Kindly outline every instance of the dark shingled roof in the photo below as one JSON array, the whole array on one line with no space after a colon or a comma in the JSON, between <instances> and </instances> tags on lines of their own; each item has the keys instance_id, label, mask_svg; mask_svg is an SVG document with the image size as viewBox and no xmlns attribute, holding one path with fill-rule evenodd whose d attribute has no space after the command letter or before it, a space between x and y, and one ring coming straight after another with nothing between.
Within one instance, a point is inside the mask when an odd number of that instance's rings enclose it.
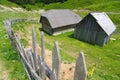
<instances>
[{"instance_id":1,"label":"dark shingled roof","mask_svg":"<svg viewBox=\"0 0 120 80\"><path fill-rule=\"evenodd\" d=\"M51 27L53 28L62 27L60 26L65 26L78 23L78 21L79 23L82 18L80 16L73 12L67 9L61 9L59 10L50 10L45 13L42 13L41 16L46 17L50 23Z\"/></svg>"},{"instance_id":2,"label":"dark shingled roof","mask_svg":"<svg viewBox=\"0 0 120 80\"><path fill-rule=\"evenodd\" d=\"M107 35L111 35L115 30L116 28L112 21L110 19L105 12L101 12L97 13L90 13L96 20L97 22L106 33Z\"/></svg>"}]
</instances>

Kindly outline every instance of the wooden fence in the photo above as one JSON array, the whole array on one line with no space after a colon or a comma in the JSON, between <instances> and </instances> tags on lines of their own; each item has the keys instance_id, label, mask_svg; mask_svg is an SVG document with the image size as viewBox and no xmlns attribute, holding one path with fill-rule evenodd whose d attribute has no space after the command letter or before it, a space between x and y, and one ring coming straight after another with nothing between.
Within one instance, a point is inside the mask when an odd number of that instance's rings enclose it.
<instances>
[{"instance_id":1,"label":"wooden fence","mask_svg":"<svg viewBox=\"0 0 120 80\"><path fill-rule=\"evenodd\" d=\"M4 21L4 22L6 29L7 33L9 36L11 43L16 50L17 50L18 54L20 57L21 61L23 64L25 70L28 76L29 80L46 80L47 77L50 80L60 80L60 76L59 78L60 72L60 65L61 61L59 48L58 43L59 42L55 42L54 44L54 48L52 54L52 71L49 67L45 62L45 53L44 38L44 34L42 31L41 38L41 55L38 55L38 53L36 49L36 36L34 30L34 26L32 29L32 49L28 48L25 48L24 45L22 45L18 36L18 35L13 32L12 28L12 24L19 21L23 21L20 19L11 19L13 20L8 20ZM80 52L80 54L78 58L77 59L75 69L74 76L74 80L86 80L87 78L87 70L85 62L84 53L82 52Z\"/></svg>"}]
</instances>

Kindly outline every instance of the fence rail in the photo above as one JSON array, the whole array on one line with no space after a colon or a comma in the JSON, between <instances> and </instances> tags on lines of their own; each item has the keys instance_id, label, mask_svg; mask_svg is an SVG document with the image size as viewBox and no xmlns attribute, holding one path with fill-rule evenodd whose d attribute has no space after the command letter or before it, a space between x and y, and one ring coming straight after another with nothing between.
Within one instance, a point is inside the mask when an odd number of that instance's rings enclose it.
<instances>
[{"instance_id":1,"label":"fence rail","mask_svg":"<svg viewBox=\"0 0 120 80\"><path fill-rule=\"evenodd\" d=\"M45 55L44 38L44 34L42 31L41 38L41 56L36 53L38 53L36 49L36 35L34 31L34 26L32 29L32 49L28 48L25 48L24 45L22 45L18 36L18 35L13 32L12 28L12 24L16 22L28 20L26 19L11 19L13 20L8 20L4 21L4 22L8 36L9 36L11 43L13 46L17 51L19 56L20 56L21 62L22 62L27 75L28 75L29 80L46 80L47 77L50 80L60 80L60 76L59 78L60 72L60 65L61 61L59 48L58 43L59 42L55 42L54 44L54 48L52 52L52 71L49 67L45 62ZM87 70L85 62L84 54L85 53L81 52L76 62L76 65L74 75L74 80L86 80L87 76Z\"/></svg>"}]
</instances>

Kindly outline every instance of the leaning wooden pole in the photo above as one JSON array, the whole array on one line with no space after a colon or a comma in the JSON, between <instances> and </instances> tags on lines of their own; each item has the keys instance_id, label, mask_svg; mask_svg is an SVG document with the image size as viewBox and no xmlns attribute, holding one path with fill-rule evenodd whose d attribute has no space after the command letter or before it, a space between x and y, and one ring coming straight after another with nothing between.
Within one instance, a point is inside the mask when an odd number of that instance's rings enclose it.
<instances>
[{"instance_id":1,"label":"leaning wooden pole","mask_svg":"<svg viewBox=\"0 0 120 80\"><path fill-rule=\"evenodd\" d=\"M38 65L37 56L37 52L36 48L37 50L36 45L36 36L34 31L34 27L32 27L32 45L34 56L33 54L34 59L34 63L35 69L33 69L37 71L37 65L38 67L37 63Z\"/></svg>"},{"instance_id":2,"label":"leaning wooden pole","mask_svg":"<svg viewBox=\"0 0 120 80\"><path fill-rule=\"evenodd\" d=\"M55 72L56 76L56 80L59 80L60 68L60 64L61 60L60 57L60 53L59 49L58 42L55 42L54 44L54 48L52 54L52 71Z\"/></svg>"},{"instance_id":3,"label":"leaning wooden pole","mask_svg":"<svg viewBox=\"0 0 120 80\"><path fill-rule=\"evenodd\" d=\"M44 33L42 31L41 38L41 50L42 60L44 63L45 55L45 48L44 44L45 46L44 41Z\"/></svg>"}]
</instances>

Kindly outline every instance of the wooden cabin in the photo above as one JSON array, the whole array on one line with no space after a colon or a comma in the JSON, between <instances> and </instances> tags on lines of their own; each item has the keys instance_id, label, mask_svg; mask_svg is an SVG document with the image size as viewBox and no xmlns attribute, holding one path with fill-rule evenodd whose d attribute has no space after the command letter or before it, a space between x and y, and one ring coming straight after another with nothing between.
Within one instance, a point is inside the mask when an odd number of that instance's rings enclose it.
<instances>
[{"instance_id":1,"label":"wooden cabin","mask_svg":"<svg viewBox=\"0 0 120 80\"><path fill-rule=\"evenodd\" d=\"M74 29L74 28L79 21L80 23L81 17L80 16L73 12L67 9L61 9L59 10L50 10L46 12L41 14L40 22L42 23L42 29L48 33L52 35L58 34L64 32L68 31L72 29Z\"/></svg>"},{"instance_id":2,"label":"wooden cabin","mask_svg":"<svg viewBox=\"0 0 120 80\"><path fill-rule=\"evenodd\" d=\"M108 42L111 36L115 30L116 28L112 21L110 19L105 12L95 12L97 13L93 12L95 13L90 13L77 24L74 32L74 37L78 39L89 43L98 45L103 46Z\"/></svg>"}]
</instances>

